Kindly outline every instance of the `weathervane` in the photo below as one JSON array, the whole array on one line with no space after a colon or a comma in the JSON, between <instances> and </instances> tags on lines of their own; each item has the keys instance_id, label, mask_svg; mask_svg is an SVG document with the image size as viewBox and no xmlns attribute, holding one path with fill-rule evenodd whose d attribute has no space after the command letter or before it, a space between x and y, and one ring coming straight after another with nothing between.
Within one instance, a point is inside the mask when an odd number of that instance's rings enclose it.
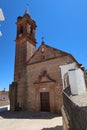
<instances>
[{"instance_id":1,"label":"weathervane","mask_svg":"<svg viewBox=\"0 0 87 130\"><path fill-rule=\"evenodd\" d=\"M29 13L29 4L27 2L26 7L26 13L30 14Z\"/></svg>"}]
</instances>

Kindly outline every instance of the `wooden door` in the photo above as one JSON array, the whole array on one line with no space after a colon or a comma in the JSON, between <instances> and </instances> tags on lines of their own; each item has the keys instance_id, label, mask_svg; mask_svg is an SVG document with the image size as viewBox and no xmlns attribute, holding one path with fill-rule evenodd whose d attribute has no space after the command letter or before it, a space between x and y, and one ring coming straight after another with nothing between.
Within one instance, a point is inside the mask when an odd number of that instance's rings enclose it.
<instances>
[{"instance_id":1,"label":"wooden door","mask_svg":"<svg viewBox=\"0 0 87 130\"><path fill-rule=\"evenodd\" d=\"M49 112L50 111L50 107L49 96L49 92L41 92L40 95L41 107L41 111L48 111Z\"/></svg>"}]
</instances>

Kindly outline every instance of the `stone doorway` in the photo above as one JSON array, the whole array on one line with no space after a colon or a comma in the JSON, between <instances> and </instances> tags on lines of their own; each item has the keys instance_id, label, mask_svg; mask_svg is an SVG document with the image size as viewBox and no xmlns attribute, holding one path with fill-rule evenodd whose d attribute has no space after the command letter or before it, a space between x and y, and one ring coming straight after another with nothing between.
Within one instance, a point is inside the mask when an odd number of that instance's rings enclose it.
<instances>
[{"instance_id":1,"label":"stone doorway","mask_svg":"<svg viewBox=\"0 0 87 130\"><path fill-rule=\"evenodd\" d=\"M40 97L41 107L41 111L50 112L50 103L49 96L49 92L40 92Z\"/></svg>"}]
</instances>

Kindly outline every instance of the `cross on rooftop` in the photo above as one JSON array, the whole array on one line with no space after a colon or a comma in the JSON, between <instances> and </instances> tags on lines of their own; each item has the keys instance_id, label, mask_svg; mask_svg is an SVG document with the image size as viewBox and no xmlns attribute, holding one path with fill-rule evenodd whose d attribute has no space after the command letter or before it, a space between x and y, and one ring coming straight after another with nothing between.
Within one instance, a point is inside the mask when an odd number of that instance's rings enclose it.
<instances>
[{"instance_id":1,"label":"cross on rooftop","mask_svg":"<svg viewBox=\"0 0 87 130\"><path fill-rule=\"evenodd\" d=\"M42 37L42 42L44 42L44 37Z\"/></svg>"}]
</instances>

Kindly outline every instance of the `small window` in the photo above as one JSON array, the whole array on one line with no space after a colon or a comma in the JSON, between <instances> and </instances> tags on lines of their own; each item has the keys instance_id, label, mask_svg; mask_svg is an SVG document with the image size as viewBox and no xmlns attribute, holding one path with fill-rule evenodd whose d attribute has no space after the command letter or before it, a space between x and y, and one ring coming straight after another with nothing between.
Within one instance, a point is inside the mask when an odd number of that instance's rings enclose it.
<instances>
[{"instance_id":1,"label":"small window","mask_svg":"<svg viewBox=\"0 0 87 130\"><path fill-rule=\"evenodd\" d=\"M23 27L21 27L20 30L20 34L24 33L23 32Z\"/></svg>"}]
</instances>

